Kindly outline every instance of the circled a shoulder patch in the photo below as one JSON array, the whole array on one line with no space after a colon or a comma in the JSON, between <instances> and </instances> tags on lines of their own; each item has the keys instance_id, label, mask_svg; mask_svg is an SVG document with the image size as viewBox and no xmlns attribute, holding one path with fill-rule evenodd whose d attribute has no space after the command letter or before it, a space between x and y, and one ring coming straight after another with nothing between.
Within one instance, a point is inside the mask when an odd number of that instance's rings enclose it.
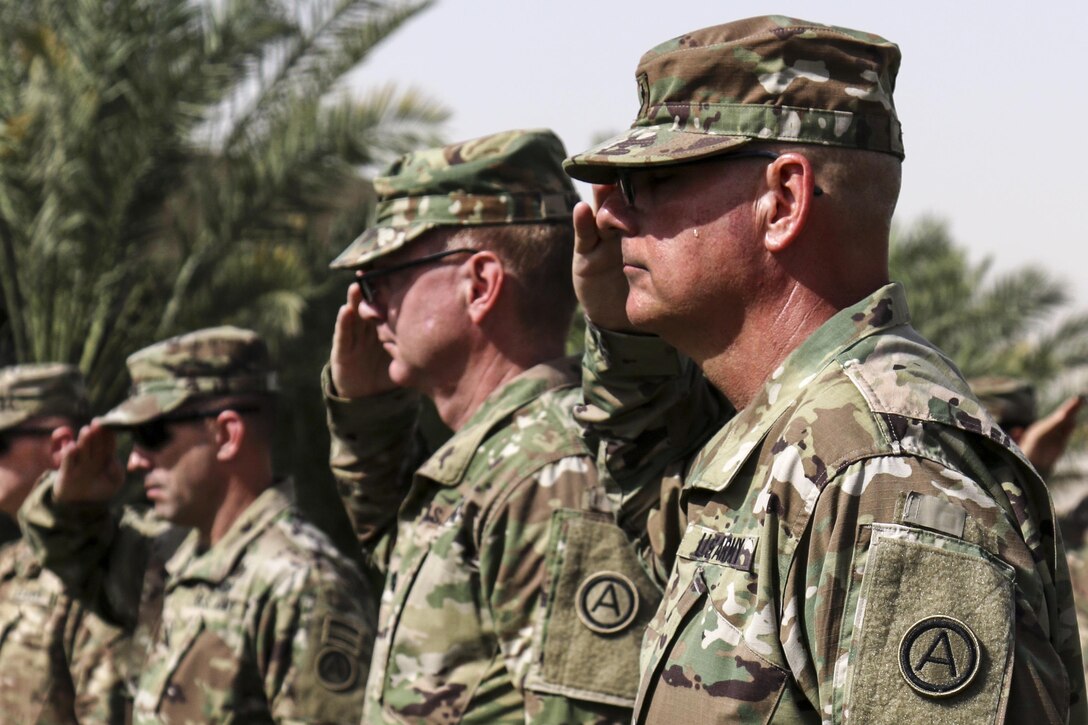
<instances>
[{"instance_id":1,"label":"circled a shoulder patch","mask_svg":"<svg viewBox=\"0 0 1088 725\"><path fill-rule=\"evenodd\" d=\"M576 611L581 622L589 629L600 634L612 634L622 631L631 625L635 619L639 608L639 595L634 583L626 576L616 571L600 571L589 576L580 584L575 597Z\"/></svg>"},{"instance_id":2,"label":"circled a shoulder patch","mask_svg":"<svg viewBox=\"0 0 1088 725\"><path fill-rule=\"evenodd\" d=\"M900 643L898 660L902 676L913 689L927 696L940 697L951 695L962 690L972 681L979 670L980 658L980 645L973 631L964 623L954 618L943 616L931 616L919 620L907 630Z\"/></svg>"},{"instance_id":3,"label":"circled a shoulder patch","mask_svg":"<svg viewBox=\"0 0 1088 725\"><path fill-rule=\"evenodd\" d=\"M316 675L321 684L328 689L335 692L347 690L354 686L358 675L358 665L349 655L339 648L329 646L324 648L318 655L316 666Z\"/></svg>"},{"instance_id":4,"label":"circled a shoulder patch","mask_svg":"<svg viewBox=\"0 0 1088 725\"><path fill-rule=\"evenodd\" d=\"M314 666L316 676L321 685L334 693L348 690L356 685L359 673L359 656L363 647L363 633L356 623L347 617L329 613L323 621L320 645Z\"/></svg>"}]
</instances>

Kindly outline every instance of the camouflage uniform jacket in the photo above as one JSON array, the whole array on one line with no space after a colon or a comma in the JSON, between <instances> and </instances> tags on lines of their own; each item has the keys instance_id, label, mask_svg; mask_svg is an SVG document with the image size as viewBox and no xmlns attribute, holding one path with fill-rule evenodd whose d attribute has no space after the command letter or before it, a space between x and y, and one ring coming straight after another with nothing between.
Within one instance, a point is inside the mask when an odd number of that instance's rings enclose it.
<instances>
[{"instance_id":1,"label":"camouflage uniform jacket","mask_svg":"<svg viewBox=\"0 0 1088 725\"><path fill-rule=\"evenodd\" d=\"M121 643L121 631L90 613L67 595L59 578L40 567L26 539L19 539L0 548L0 712L5 723L118 723L124 721L125 703L123 682L117 668L114 653Z\"/></svg>"},{"instance_id":2,"label":"camouflage uniform jacket","mask_svg":"<svg viewBox=\"0 0 1088 725\"><path fill-rule=\"evenodd\" d=\"M1084 690L1068 573L1046 490L1037 475L972 395L953 364L911 329L902 289L891 284L829 320L784 361L749 405L719 431L686 468L679 504L685 517L664 599L644 639L637 718L641 722L897 723L902 722L1086 722ZM639 435L660 439L653 419L637 434L630 410L653 398L654 380L620 386L621 395L602 395L611 375L622 381L624 353L605 348L587 350L586 419L607 439L610 419L621 411L627 434L601 450L629 452ZM638 463L620 455L613 474L621 478Z\"/></svg>"},{"instance_id":3,"label":"camouflage uniform jacket","mask_svg":"<svg viewBox=\"0 0 1088 725\"><path fill-rule=\"evenodd\" d=\"M326 373L325 387L333 442L332 465L362 546L386 577L364 717L365 722L520 723L628 722L637 684L637 661L642 629L655 608L661 592L640 569L635 552L608 512L608 501L598 486L594 460L582 442L569 410L578 398L576 363L569 360L535 366L491 394L469 421L413 473L411 447L417 400L404 391L353 401L335 397ZM578 618L573 602L576 590L585 583L597 595L588 603L589 625ZM589 628L601 621L615 632L606 634Z\"/></svg>"},{"instance_id":4,"label":"camouflage uniform jacket","mask_svg":"<svg viewBox=\"0 0 1088 725\"><path fill-rule=\"evenodd\" d=\"M95 569L95 562L108 561L109 610L136 613L137 622L158 620L160 612L146 611L146 602L161 601L161 624L153 626L153 648L137 677L134 722L192 723L270 721L290 723L350 723L359 719L373 633L366 587L354 566L340 555L323 534L300 518L293 505L290 481L264 491L233 524L223 538L207 551L198 551L197 532L192 531L165 565L161 599L123 583L139 569L124 565L126 554L141 563L156 559L146 551L156 543L135 527L119 528L102 506L58 507L51 502L51 487L35 501L27 516L29 531L50 566L67 579Z\"/></svg>"},{"instance_id":5,"label":"camouflage uniform jacket","mask_svg":"<svg viewBox=\"0 0 1088 725\"><path fill-rule=\"evenodd\" d=\"M1082 542L1069 542L1069 550L1067 556L1074 595L1082 658L1084 658L1084 677L1088 682L1088 543Z\"/></svg>"}]
</instances>

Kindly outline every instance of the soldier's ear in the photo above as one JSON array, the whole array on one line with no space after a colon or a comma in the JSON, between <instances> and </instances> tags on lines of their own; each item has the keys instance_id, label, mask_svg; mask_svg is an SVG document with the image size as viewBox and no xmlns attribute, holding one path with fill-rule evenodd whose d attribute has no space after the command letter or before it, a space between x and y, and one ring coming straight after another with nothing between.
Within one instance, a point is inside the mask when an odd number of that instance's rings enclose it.
<instances>
[{"instance_id":1,"label":"soldier's ear","mask_svg":"<svg viewBox=\"0 0 1088 725\"><path fill-rule=\"evenodd\" d=\"M224 461L229 461L237 458L244 440L248 434L246 422L237 412L228 409L219 414L214 421L214 430L217 460Z\"/></svg>"},{"instance_id":2,"label":"soldier's ear","mask_svg":"<svg viewBox=\"0 0 1088 725\"><path fill-rule=\"evenodd\" d=\"M782 154L768 165L766 171L766 190L760 202L764 223L764 247L773 254L786 250L799 237L807 223L814 194L814 171L810 162L804 155L794 152Z\"/></svg>"},{"instance_id":3,"label":"soldier's ear","mask_svg":"<svg viewBox=\"0 0 1088 725\"><path fill-rule=\"evenodd\" d=\"M468 312L474 324L480 325L497 303L505 282L505 273L501 259L491 251L484 250L476 253L464 264L466 284L463 289Z\"/></svg>"}]
</instances>

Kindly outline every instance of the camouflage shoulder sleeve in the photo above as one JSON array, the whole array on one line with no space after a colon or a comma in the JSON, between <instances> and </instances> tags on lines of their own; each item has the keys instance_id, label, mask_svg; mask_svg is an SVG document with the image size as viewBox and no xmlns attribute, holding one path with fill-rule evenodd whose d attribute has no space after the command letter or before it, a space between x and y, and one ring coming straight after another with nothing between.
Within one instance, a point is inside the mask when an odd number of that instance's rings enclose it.
<instances>
[{"instance_id":1,"label":"camouflage shoulder sleeve","mask_svg":"<svg viewBox=\"0 0 1088 725\"><path fill-rule=\"evenodd\" d=\"M423 455L415 435L419 408L419 399L416 393L401 389L359 400L351 400L337 396L332 384L328 364L322 372L322 389L327 411L327 421L330 434L330 465L342 501L347 512L359 544L370 565L384 573L397 512L410 484L412 475Z\"/></svg>"},{"instance_id":2,"label":"camouflage shoulder sleeve","mask_svg":"<svg viewBox=\"0 0 1088 725\"><path fill-rule=\"evenodd\" d=\"M111 512L109 504L88 504L61 506L54 503L52 482L54 474L51 470L38 484L20 510L20 518L28 540L40 562L63 581L65 589L73 592L77 598L86 600L103 591L103 562L109 561L110 551L119 532L119 519ZM110 602L98 602L95 610L101 612L112 612Z\"/></svg>"},{"instance_id":3,"label":"camouflage shoulder sleeve","mask_svg":"<svg viewBox=\"0 0 1088 725\"><path fill-rule=\"evenodd\" d=\"M624 334L601 329L587 322L586 343L583 359L583 404L575 408L575 417L587 433L587 442L597 444L599 474L622 527L641 542L642 556L661 584L667 579L673 553L685 526L679 500L686 464L705 441L735 414L732 405L709 383L694 364L656 336Z\"/></svg>"},{"instance_id":4,"label":"camouflage shoulder sleeve","mask_svg":"<svg viewBox=\"0 0 1088 725\"><path fill-rule=\"evenodd\" d=\"M793 529L791 518L805 519L803 545L781 540L773 568L783 573L783 616L775 636L797 684L823 712L846 714L851 722L901 722L942 722L950 718L976 723L1025 722L1041 716L1046 722L1065 722L1075 698L1060 652L1051 640L1057 626L1054 583L1023 537L1021 527L989 488L936 461L906 456L878 456L849 464L828 482L808 516L792 484L770 483L787 531ZM1015 490L1014 477L1001 486L1004 491Z\"/></svg>"},{"instance_id":5,"label":"camouflage shoulder sleeve","mask_svg":"<svg viewBox=\"0 0 1088 725\"><path fill-rule=\"evenodd\" d=\"M47 477L28 499L20 513L23 518L28 540L44 566L56 574L73 597L78 598L86 609L110 624L131 632L145 615L158 616L144 601L149 577L162 580L163 573L151 571L153 561L160 569L187 531L160 521L153 528L144 522L145 518L128 507L118 514L107 505L87 504L60 506L53 501L51 479Z\"/></svg>"},{"instance_id":6,"label":"camouflage shoulder sleeve","mask_svg":"<svg viewBox=\"0 0 1088 725\"><path fill-rule=\"evenodd\" d=\"M297 569L288 577L274 584L267 593L266 610L260 617L255 638L258 663L264 679L263 688L269 704L272 718L277 723L360 722L372 644L375 636L373 614L365 607L372 599L362 579L349 563L325 560L308 569Z\"/></svg>"}]
</instances>

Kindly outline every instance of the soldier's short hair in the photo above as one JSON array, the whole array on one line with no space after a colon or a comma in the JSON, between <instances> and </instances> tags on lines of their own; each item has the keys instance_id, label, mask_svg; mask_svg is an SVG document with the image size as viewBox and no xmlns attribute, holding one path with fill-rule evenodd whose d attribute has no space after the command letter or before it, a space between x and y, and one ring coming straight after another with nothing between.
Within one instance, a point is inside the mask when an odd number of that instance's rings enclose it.
<instances>
[{"instance_id":1,"label":"soldier's short hair","mask_svg":"<svg viewBox=\"0 0 1088 725\"><path fill-rule=\"evenodd\" d=\"M568 222L545 224L518 224L474 227L460 230L449 238L446 244L447 248L465 247L493 251L503 262L505 270L519 288L516 298L518 317L527 330L554 335L565 335L577 304L571 276L571 265L574 243L573 226Z\"/></svg>"}]
</instances>

